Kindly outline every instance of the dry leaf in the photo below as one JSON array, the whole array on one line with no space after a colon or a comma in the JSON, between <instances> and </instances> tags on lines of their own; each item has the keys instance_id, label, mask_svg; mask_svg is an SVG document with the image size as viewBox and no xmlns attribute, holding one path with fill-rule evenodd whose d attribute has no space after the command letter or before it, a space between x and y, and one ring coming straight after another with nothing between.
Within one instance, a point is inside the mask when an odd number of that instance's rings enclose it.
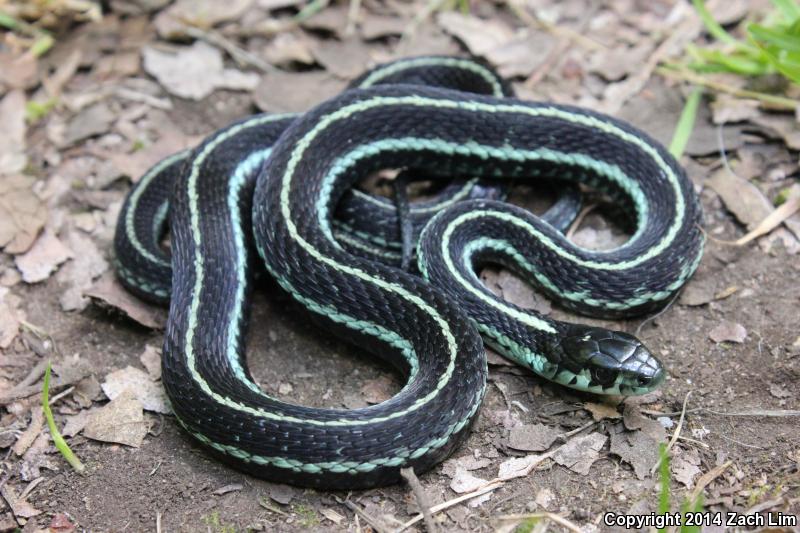
<instances>
[{"instance_id":1,"label":"dry leaf","mask_svg":"<svg viewBox=\"0 0 800 533\"><path fill-rule=\"evenodd\" d=\"M468 472L466 469L458 468L449 486L455 493L462 494L471 492L487 484L487 481ZM469 500L467 506L474 508L479 506L487 501L491 498L491 492L485 494Z\"/></svg>"},{"instance_id":2,"label":"dry leaf","mask_svg":"<svg viewBox=\"0 0 800 533\"><path fill-rule=\"evenodd\" d=\"M605 403L601 403L585 402L582 406L591 413L593 420L598 421L606 419L616 419L621 417L619 413L616 405L612 405Z\"/></svg>"},{"instance_id":3,"label":"dry leaf","mask_svg":"<svg viewBox=\"0 0 800 533\"><path fill-rule=\"evenodd\" d=\"M22 90L11 90L0 102L0 130L3 136L3 140L0 144L0 175L17 173L22 171L27 163L25 136L26 132L25 114L26 102L25 95Z\"/></svg>"},{"instance_id":4,"label":"dry leaf","mask_svg":"<svg viewBox=\"0 0 800 533\"><path fill-rule=\"evenodd\" d=\"M33 192L32 187L35 180L27 176L18 175L0 177L0 247L4 247L4 251L11 254L17 254L25 252L32 246L47 219L47 209Z\"/></svg>"},{"instance_id":5,"label":"dry leaf","mask_svg":"<svg viewBox=\"0 0 800 533\"><path fill-rule=\"evenodd\" d=\"M288 505L292 500L296 494L296 489L290 486L282 484L270 486L269 493L270 499L282 505Z\"/></svg>"},{"instance_id":6,"label":"dry leaf","mask_svg":"<svg viewBox=\"0 0 800 533\"><path fill-rule=\"evenodd\" d=\"M154 23L160 36L169 39L178 38L184 36L186 26L201 28L210 28L222 22L239 19L252 4L254 0L230 0L223 2L215 0L179 0L171 6L157 15Z\"/></svg>"},{"instance_id":7,"label":"dry leaf","mask_svg":"<svg viewBox=\"0 0 800 533\"><path fill-rule=\"evenodd\" d=\"M41 408L33 408L31 412L31 421L28 427L18 438L13 447L14 453L18 456L22 456L28 449L41 432L44 424L44 416Z\"/></svg>"},{"instance_id":8,"label":"dry leaf","mask_svg":"<svg viewBox=\"0 0 800 533\"><path fill-rule=\"evenodd\" d=\"M743 343L747 336L747 330L740 324L725 320L723 320L709 332L709 338L716 343L726 342Z\"/></svg>"},{"instance_id":9,"label":"dry leaf","mask_svg":"<svg viewBox=\"0 0 800 533\"><path fill-rule=\"evenodd\" d=\"M484 56L491 51L507 44L515 36L510 28L497 20L486 20L468 14L464 14L454 11L446 11L439 14L437 21L442 28L462 42L474 56Z\"/></svg>"},{"instance_id":10,"label":"dry leaf","mask_svg":"<svg viewBox=\"0 0 800 533\"><path fill-rule=\"evenodd\" d=\"M161 378L161 349L146 344L144 351L140 356L140 360L150 376L153 380L157 380Z\"/></svg>"},{"instance_id":11,"label":"dry leaf","mask_svg":"<svg viewBox=\"0 0 800 533\"><path fill-rule=\"evenodd\" d=\"M16 491L10 486L4 483L0 488L0 493L8 504L12 512L17 519L24 519L33 517L38 515L42 512L34 508L29 502L17 495Z\"/></svg>"},{"instance_id":12,"label":"dry leaf","mask_svg":"<svg viewBox=\"0 0 800 533\"><path fill-rule=\"evenodd\" d=\"M718 94L711 105L713 113L712 120L715 124L723 124L750 120L760 115L760 103L758 100L738 98L730 95L722 94Z\"/></svg>"},{"instance_id":13,"label":"dry leaf","mask_svg":"<svg viewBox=\"0 0 800 533\"><path fill-rule=\"evenodd\" d=\"M348 8L340 4L332 5L318 11L314 14L301 22L303 28L325 32L334 34L337 38L342 38L348 22Z\"/></svg>"},{"instance_id":14,"label":"dry leaf","mask_svg":"<svg viewBox=\"0 0 800 533\"><path fill-rule=\"evenodd\" d=\"M83 435L94 440L117 443L135 447L140 447L142 442L149 429L149 424L145 421L141 404L133 392L126 390L105 406L91 413L83 431Z\"/></svg>"},{"instance_id":15,"label":"dry leaf","mask_svg":"<svg viewBox=\"0 0 800 533\"><path fill-rule=\"evenodd\" d=\"M619 431L611 432L611 439L610 452L618 456L625 462L631 465L637 478L641 480L645 479L649 474L650 469L659 458L659 442L641 431L625 431L620 426Z\"/></svg>"},{"instance_id":16,"label":"dry leaf","mask_svg":"<svg viewBox=\"0 0 800 533\"><path fill-rule=\"evenodd\" d=\"M366 12L360 24L360 33L365 40L373 40L395 35L401 35L407 26L407 22L399 17L377 15L371 12Z\"/></svg>"},{"instance_id":17,"label":"dry leaf","mask_svg":"<svg viewBox=\"0 0 800 533\"><path fill-rule=\"evenodd\" d=\"M623 414L623 423L626 429L633 431L638 430L642 431L657 442L662 442L666 441L666 433L663 426L656 420L650 418L642 414L638 404L632 403L625 403Z\"/></svg>"},{"instance_id":18,"label":"dry leaf","mask_svg":"<svg viewBox=\"0 0 800 533\"><path fill-rule=\"evenodd\" d=\"M303 34L291 32L284 32L276 35L270 43L264 47L264 55L266 59L270 64L283 66L293 63L298 63L308 65L314 64L314 59L309 41Z\"/></svg>"},{"instance_id":19,"label":"dry leaf","mask_svg":"<svg viewBox=\"0 0 800 533\"><path fill-rule=\"evenodd\" d=\"M670 462L670 469L675 480L681 483L688 488L692 488L694 478L701 472L700 465L700 458L698 454L695 450L689 449L677 448Z\"/></svg>"},{"instance_id":20,"label":"dry leaf","mask_svg":"<svg viewBox=\"0 0 800 533\"><path fill-rule=\"evenodd\" d=\"M774 210L770 202L754 184L731 173L724 167L714 173L707 181L708 185L718 194L729 211L750 230L754 228Z\"/></svg>"},{"instance_id":21,"label":"dry leaf","mask_svg":"<svg viewBox=\"0 0 800 533\"><path fill-rule=\"evenodd\" d=\"M343 42L337 41L318 41L313 48L313 53L319 63L335 76L348 80L353 79L365 71L370 58L366 48L360 40L349 39Z\"/></svg>"},{"instance_id":22,"label":"dry leaf","mask_svg":"<svg viewBox=\"0 0 800 533\"><path fill-rule=\"evenodd\" d=\"M112 123L116 120L116 114L111 110L106 102L101 101L84 109L74 116L69 122L64 133L63 140L63 146L71 146L87 138L103 134L108 132Z\"/></svg>"},{"instance_id":23,"label":"dry leaf","mask_svg":"<svg viewBox=\"0 0 800 533\"><path fill-rule=\"evenodd\" d=\"M237 90L253 90L260 83L257 74L243 72L233 69L225 69L220 51L202 41L196 41L192 46L179 48L176 53L170 53L151 47L143 48L144 69L158 80L167 91L177 96L188 99L199 100L208 96L215 90L221 88Z\"/></svg>"},{"instance_id":24,"label":"dry leaf","mask_svg":"<svg viewBox=\"0 0 800 533\"><path fill-rule=\"evenodd\" d=\"M694 275L680 294L679 303L688 306L699 306L704 305L713 301L716 290L716 280L710 276Z\"/></svg>"},{"instance_id":25,"label":"dry leaf","mask_svg":"<svg viewBox=\"0 0 800 533\"><path fill-rule=\"evenodd\" d=\"M345 88L345 83L325 72L291 73L280 71L276 71L265 74L254 93L254 102L262 111L274 113L289 112L302 112L319 103L341 92Z\"/></svg>"},{"instance_id":26,"label":"dry leaf","mask_svg":"<svg viewBox=\"0 0 800 533\"><path fill-rule=\"evenodd\" d=\"M123 369L115 371L107 375L105 380L102 384L102 389L106 396L113 400L126 392L132 392L145 410L166 414L171 413L166 396L162 387L151 379L147 373L133 367L129 366Z\"/></svg>"},{"instance_id":27,"label":"dry leaf","mask_svg":"<svg viewBox=\"0 0 800 533\"><path fill-rule=\"evenodd\" d=\"M553 456L553 460L575 472L586 475L594 462L599 458L599 451L603 446L608 438L604 435L596 432L587 435L574 438L559 448Z\"/></svg>"},{"instance_id":28,"label":"dry leaf","mask_svg":"<svg viewBox=\"0 0 800 533\"><path fill-rule=\"evenodd\" d=\"M323 516L334 523L338 525L345 519L345 517L332 509L324 508L319 511Z\"/></svg>"},{"instance_id":29,"label":"dry leaf","mask_svg":"<svg viewBox=\"0 0 800 533\"><path fill-rule=\"evenodd\" d=\"M1 83L13 89L30 89L36 86L39 80L38 76L37 57L33 54L26 53L21 55L16 55L6 52L0 52L0 83Z\"/></svg>"},{"instance_id":30,"label":"dry leaf","mask_svg":"<svg viewBox=\"0 0 800 533\"><path fill-rule=\"evenodd\" d=\"M80 252L72 260L59 270L56 279L61 284L67 287L59 299L61 307L64 311L82 310L88 305L89 301L83 294L91 287L94 280L108 270L109 265L96 245L93 240L76 231L70 231L67 236L67 242L70 249Z\"/></svg>"},{"instance_id":31,"label":"dry leaf","mask_svg":"<svg viewBox=\"0 0 800 533\"><path fill-rule=\"evenodd\" d=\"M4 287L0 287L0 348L4 349L9 347L16 337L19 332L21 322L25 317L25 313L17 308L21 300L16 296L11 294L8 289Z\"/></svg>"},{"instance_id":32,"label":"dry leaf","mask_svg":"<svg viewBox=\"0 0 800 533\"><path fill-rule=\"evenodd\" d=\"M164 310L145 303L132 295L123 288L111 274L105 274L88 290L84 294L89 297L121 311L133 320L148 328L155 329L163 329L166 322L166 318Z\"/></svg>"},{"instance_id":33,"label":"dry leaf","mask_svg":"<svg viewBox=\"0 0 800 533\"><path fill-rule=\"evenodd\" d=\"M546 451L562 432L556 428L540 424L518 426L513 428L509 431L508 446L514 449L525 451Z\"/></svg>"},{"instance_id":34,"label":"dry leaf","mask_svg":"<svg viewBox=\"0 0 800 533\"><path fill-rule=\"evenodd\" d=\"M15 263L23 278L26 283L37 283L46 279L63 263L73 256L73 252L68 248L49 230L45 231L27 252L15 257Z\"/></svg>"},{"instance_id":35,"label":"dry leaf","mask_svg":"<svg viewBox=\"0 0 800 533\"><path fill-rule=\"evenodd\" d=\"M377 404L387 400L394 394L394 387L392 378L388 376L379 376L381 377L367 381L361 389L361 392L366 402L370 404Z\"/></svg>"}]
</instances>

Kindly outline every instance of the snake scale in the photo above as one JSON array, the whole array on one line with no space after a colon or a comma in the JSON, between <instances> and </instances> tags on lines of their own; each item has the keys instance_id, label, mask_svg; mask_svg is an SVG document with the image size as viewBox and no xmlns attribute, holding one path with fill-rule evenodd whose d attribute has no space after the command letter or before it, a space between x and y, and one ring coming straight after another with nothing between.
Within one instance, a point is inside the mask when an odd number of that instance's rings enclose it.
<instances>
[{"instance_id":1,"label":"snake scale","mask_svg":"<svg viewBox=\"0 0 800 533\"><path fill-rule=\"evenodd\" d=\"M487 372L483 343L549 380L597 394L642 394L655 388L666 375L660 363L637 339L625 333L554 320L496 297L475 274L485 264L499 264L517 273L568 309L587 314L620 317L644 313L664 305L694 272L702 254L701 212L696 194L681 167L660 144L626 123L582 108L514 99L506 83L488 67L469 59L429 56L398 60L372 69L351 84L351 89L301 115L254 115L214 133L195 149L170 156L148 172L131 191L121 213L115 240L117 270L124 285L141 297L170 305L162 358L162 380L179 424L214 454L253 475L295 484L330 489L362 488L397 482L402 466L421 472L443 460L467 436L485 393ZM262 265L278 284L330 331L388 361L407 377L402 391L383 403L353 410L309 408L270 397L254 382L246 366L244 344L254 266ZM534 183L557 178L569 192L581 185L604 193L636 222L632 238L614 250L592 251L576 246L561 233L575 210L575 195L567 192L544 218L499 200L505 193L497 177ZM404 206L352 189L359 180L381 169L396 169L447 184L428 201ZM416 271L397 268L411 241L415 243ZM159 244L168 219L171 257Z\"/></svg>"}]
</instances>

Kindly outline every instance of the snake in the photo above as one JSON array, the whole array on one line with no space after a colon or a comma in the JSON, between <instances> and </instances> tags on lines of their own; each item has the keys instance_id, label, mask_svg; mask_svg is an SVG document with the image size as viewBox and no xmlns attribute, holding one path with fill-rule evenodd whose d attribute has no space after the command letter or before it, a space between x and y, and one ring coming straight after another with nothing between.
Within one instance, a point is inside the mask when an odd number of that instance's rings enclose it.
<instances>
[{"instance_id":1,"label":"snake","mask_svg":"<svg viewBox=\"0 0 800 533\"><path fill-rule=\"evenodd\" d=\"M663 308L695 272L703 252L702 212L696 192L682 167L659 142L621 120L576 106L516 99L493 69L469 57L421 56L378 65L353 82L349 89L304 113L254 115L215 132L195 148L163 159L132 188L120 213L115 240L115 263L122 283L140 297L170 304L162 356L162 381L178 424L216 457L252 475L284 483L330 490L367 488L399 482L403 467L422 473L447 458L469 434L487 390L486 346L556 384L594 394L633 395L653 391L667 377L663 364L639 339L625 332L558 320L501 299L482 282L477 272L486 265L504 266L571 312L622 319ZM406 378L400 391L385 402L356 409L317 408L294 404L266 393L252 377L245 360L245 337L255 270L265 271L316 324L392 365ZM603 194L631 218L635 230L626 243L609 250L589 250L566 238L563 221L541 217L486 193L499 179L535 184L552 179ZM364 177L384 169L403 169L447 186L423 207L413 201L408 208L352 190ZM398 266L398 250L412 237L417 271ZM165 224L169 225L170 251L159 247ZM381 212L391 222L377 223Z\"/></svg>"}]
</instances>

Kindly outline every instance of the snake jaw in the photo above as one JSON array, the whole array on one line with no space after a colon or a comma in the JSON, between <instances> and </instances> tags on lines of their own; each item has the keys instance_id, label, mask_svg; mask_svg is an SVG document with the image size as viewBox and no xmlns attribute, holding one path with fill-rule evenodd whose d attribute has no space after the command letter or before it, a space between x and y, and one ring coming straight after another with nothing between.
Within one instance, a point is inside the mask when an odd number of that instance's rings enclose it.
<instances>
[{"instance_id":1,"label":"snake jaw","mask_svg":"<svg viewBox=\"0 0 800 533\"><path fill-rule=\"evenodd\" d=\"M568 371L574 369L574 375L584 379L570 379L566 385L601 394L622 394L629 395L644 394L653 390L663 382L666 374L662 364L637 338L627 333L588 326L574 324L569 326L560 344L564 359L559 366Z\"/></svg>"}]
</instances>

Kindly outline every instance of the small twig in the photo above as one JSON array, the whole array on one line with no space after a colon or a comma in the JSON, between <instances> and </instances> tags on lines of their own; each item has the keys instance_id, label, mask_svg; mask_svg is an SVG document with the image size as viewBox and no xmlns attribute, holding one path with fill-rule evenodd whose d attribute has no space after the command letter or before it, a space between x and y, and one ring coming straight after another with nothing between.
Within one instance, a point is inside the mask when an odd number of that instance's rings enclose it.
<instances>
[{"instance_id":1,"label":"small twig","mask_svg":"<svg viewBox=\"0 0 800 533\"><path fill-rule=\"evenodd\" d=\"M426 528L429 533L436 533L438 530L433 520L431 513L429 500L424 488L417 477L413 469L409 467L400 469L401 476L405 479L412 491L416 499L419 508L423 516Z\"/></svg>"},{"instance_id":2,"label":"small twig","mask_svg":"<svg viewBox=\"0 0 800 533\"><path fill-rule=\"evenodd\" d=\"M161 513L160 511L156 513L156 533L161 533Z\"/></svg>"},{"instance_id":3,"label":"small twig","mask_svg":"<svg viewBox=\"0 0 800 533\"><path fill-rule=\"evenodd\" d=\"M588 214L597 208L600 205L595 203L587 206L582 209L573 221L565 234L566 239L571 239Z\"/></svg>"},{"instance_id":4,"label":"small twig","mask_svg":"<svg viewBox=\"0 0 800 533\"><path fill-rule=\"evenodd\" d=\"M52 397L49 402L49 405L53 405L59 400L65 396L71 393L75 390L75 386L70 386L70 387L66 389L60 393Z\"/></svg>"},{"instance_id":5,"label":"small twig","mask_svg":"<svg viewBox=\"0 0 800 533\"><path fill-rule=\"evenodd\" d=\"M565 442L572 436L581 432L589 428L590 428L599 423L599 421L595 421L593 420L579 427L564 433L558 435L556 438L561 440Z\"/></svg>"},{"instance_id":6,"label":"small twig","mask_svg":"<svg viewBox=\"0 0 800 533\"><path fill-rule=\"evenodd\" d=\"M494 480L471 492L467 493L455 498L434 506L430 509L432 514L436 514L460 503L474 498L495 490L504 484L502 481ZM423 519L423 515L419 514L405 523L393 532L400 533Z\"/></svg>"},{"instance_id":7,"label":"small twig","mask_svg":"<svg viewBox=\"0 0 800 533\"><path fill-rule=\"evenodd\" d=\"M668 443L665 450L665 454L661 457L651 469L650 474L653 475L660 465L663 457L667 455L678 439L682 430L685 418L686 410L689 398L693 391L688 391L683 402L681 415L678 422L676 429Z\"/></svg>"},{"instance_id":8,"label":"small twig","mask_svg":"<svg viewBox=\"0 0 800 533\"><path fill-rule=\"evenodd\" d=\"M347 20L347 24L345 30L345 35L350 36L355 33L356 26L361 6L361 0L350 0L349 4Z\"/></svg>"},{"instance_id":9,"label":"small twig","mask_svg":"<svg viewBox=\"0 0 800 533\"><path fill-rule=\"evenodd\" d=\"M202 30L196 27L188 26L185 30L188 36L203 40L212 45L222 49L226 52L241 66L252 66L266 73L274 71L273 67L248 51L243 49L220 34L210 30Z\"/></svg>"},{"instance_id":10,"label":"small twig","mask_svg":"<svg viewBox=\"0 0 800 533\"><path fill-rule=\"evenodd\" d=\"M534 512L536 513L504 515L497 518L497 520L506 522L511 521L515 522L529 519L540 518L544 518L550 520L567 529L576 533L582 533L583 530L577 525L563 517L557 514L548 512Z\"/></svg>"},{"instance_id":11,"label":"small twig","mask_svg":"<svg viewBox=\"0 0 800 533\"><path fill-rule=\"evenodd\" d=\"M349 499L344 501L338 500L345 505L359 516L359 515L374 529L379 533L389 533L390 530L377 519L373 517Z\"/></svg>"},{"instance_id":12,"label":"small twig","mask_svg":"<svg viewBox=\"0 0 800 533\"><path fill-rule=\"evenodd\" d=\"M723 473L732 463L732 461L728 461L723 464L717 466L700 477L696 483L694 488L691 493L688 501L692 503L696 502L698 497L709 484Z\"/></svg>"},{"instance_id":13,"label":"small twig","mask_svg":"<svg viewBox=\"0 0 800 533\"><path fill-rule=\"evenodd\" d=\"M691 443L702 447L707 449L711 447L707 444L699 440L688 437L682 436L678 436L678 440L685 442ZM671 437L673 435L667 435Z\"/></svg>"}]
</instances>

